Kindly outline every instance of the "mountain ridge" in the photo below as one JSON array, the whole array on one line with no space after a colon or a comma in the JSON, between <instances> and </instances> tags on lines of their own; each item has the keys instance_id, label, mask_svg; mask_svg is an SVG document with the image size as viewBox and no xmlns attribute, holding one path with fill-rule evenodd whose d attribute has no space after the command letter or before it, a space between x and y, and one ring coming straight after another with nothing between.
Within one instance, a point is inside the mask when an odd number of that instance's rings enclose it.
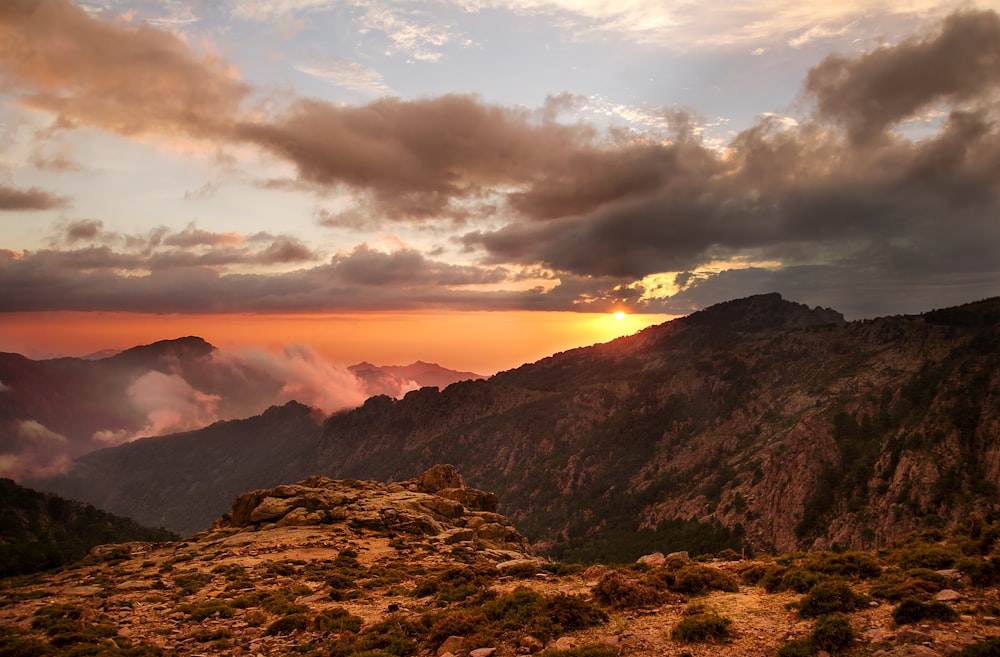
<instances>
[{"instance_id":1,"label":"mountain ridge","mask_svg":"<svg viewBox=\"0 0 1000 657\"><path fill-rule=\"evenodd\" d=\"M453 462L475 487L500 492L506 513L537 546L559 557L632 559L653 545L669 545L675 536L713 551L726 547L768 551L879 546L907 532L951 524L972 512L991 517L999 511L995 495L1000 469L1000 345L997 316L1000 298L917 315L844 322L832 313L766 295L739 300L599 345L566 351L483 380L412 391L400 399L373 397L357 408L327 416L316 433L297 438L294 462L308 464L308 471L285 467L286 474L402 480L437 462ZM48 480L58 490L81 490L100 480L111 493L116 478L154 482L165 474L143 470L125 475L114 449L87 458L88 475ZM164 499L151 499L149 508L189 510L205 498ZM183 477L196 480L201 469L193 453ZM140 506L114 509L149 522ZM239 471L239 459L231 455L230 470Z\"/></svg>"}]
</instances>

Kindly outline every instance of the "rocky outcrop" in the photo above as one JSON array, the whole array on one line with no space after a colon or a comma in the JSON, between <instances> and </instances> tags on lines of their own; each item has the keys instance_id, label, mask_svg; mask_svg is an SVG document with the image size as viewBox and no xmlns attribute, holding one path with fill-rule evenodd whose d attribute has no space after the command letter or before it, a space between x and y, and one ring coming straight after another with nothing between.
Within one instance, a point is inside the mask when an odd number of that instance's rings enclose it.
<instances>
[{"instance_id":1,"label":"rocky outcrop","mask_svg":"<svg viewBox=\"0 0 1000 657\"><path fill-rule=\"evenodd\" d=\"M322 476L314 476L296 483L239 494L231 511L213 525L212 531L297 526L347 524L353 528L385 533L401 533L427 537L445 544L465 544L478 550L489 550L504 558L517 558L530 552L528 543L507 518L495 512L497 495L467 487L458 471L450 465L436 465L418 477L401 483L384 483L354 480L335 480Z\"/></svg>"}]
</instances>

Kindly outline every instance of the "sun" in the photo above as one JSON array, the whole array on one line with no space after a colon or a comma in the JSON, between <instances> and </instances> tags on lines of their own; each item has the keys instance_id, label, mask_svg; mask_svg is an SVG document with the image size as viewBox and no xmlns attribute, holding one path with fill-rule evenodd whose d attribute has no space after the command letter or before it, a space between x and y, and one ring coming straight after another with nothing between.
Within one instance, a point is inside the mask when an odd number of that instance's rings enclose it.
<instances>
[{"instance_id":1,"label":"sun","mask_svg":"<svg viewBox=\"0 0 1000 657\"><path fill-rule=\"evenodd\" d=\"M621 311L616 311L613 315L616 320L620 321L624 320L627 316L625 312Z\"/></svg>"}]
</instances>

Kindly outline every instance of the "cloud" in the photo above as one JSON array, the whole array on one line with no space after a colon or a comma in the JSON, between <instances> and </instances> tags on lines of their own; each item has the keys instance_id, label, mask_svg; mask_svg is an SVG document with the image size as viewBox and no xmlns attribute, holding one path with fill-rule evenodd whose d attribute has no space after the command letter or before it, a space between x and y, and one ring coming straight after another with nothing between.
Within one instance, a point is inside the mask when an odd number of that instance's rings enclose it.
<instances>
[{"instance_id":1,"label":"cloud","mask_svg":"<svg viewBox=\"0 0 1000 657\"><path fill-rule=\"evenodd\" d=\"M822 271L849 287L863 271L871 294L880 294L890 310L936 290L935 306L968 300L969 291L1000 284L995 244L1000 243L1000 189L996 162L1000 161L1000 19L994 11L959 10L926 33L864 54L829 56L810 71L801 90L812 114L794 117L765 117L724 146L704 143L691 116L664 110L664 125L642 134L556 120L568 99L555 98L538 110L497 106L474 96L452 95L412 100L382 98L356 107L295 98L271 112L246 108L252 90L218 57L195 54L182 40L154 28L100 20L58 0L5 4L0 16L0 63L5 87L25 105L57 114L65 125L88 125L123 134L156 133L251 145L294 166L298 179L281 183L328 193L348 189L358 204L338 214L319 217L328 225L363 226L402 222L464 231L455 248L465 248L463 265L410 249L385 252L363 245L337 253L328 262L292 235L252 242L236 232L161 229L146 235L115 235L83 220L65 228L101 245L0 255L0 311L62 309L198 312L451 307L596 309L623 297L638 310L653 310L698 297L697 290L736 288L734 281L797 284L782 272ZM692 9L653 3L525 2L499 4L516 11L576 13L603 26L634 24L656 31L690 23ZM819 39L838 30L843 10L783 2L774 7L786 34ZM907 136L907 121L931 111L942 115L917 137ZM323 3L271 3L259 11L313 11ZM668 288L648 283L650 276L687 282L673 303ZM545 286L525 290L523 272L544 272ZM802 294L835 287L817 278L803 277ZM902 6L884 2L877 10L896 15ZM861 312L871 304L859 301L841 310ZM280 271L260 274L261 263Z\"/></svg>"},{"instance_id":2,"label":"cloud","mask_svg":"<svg viewBox=\"0 0 1000 657\"><path fill-rule=\"evenodd\" d=\"M103 229L103 222L99 220L76 220L68 223L65 227L65 237L68 242L74 242L84 240L91 240L97 237Z\"/></svg>"},{"instance_id":3,"label":"cloud","mask_svg":"<svg viewBox=\"0 0 1000 657\"><path fill-rule=\"evenodd\" d=\"M392 91L384 81L380 73L357 62L343 59L324 59L300 63L295 65L296 70L301 72L324 80L336 86L370 96L382 96L391 95Z\"/></svg>"},{"instance_id":4,"label":"cloud","mask_svg":"<svg viewBox=\"0 0 1000 657\"><path fill-rule=\"evenodd\" d=\"M387 97L359 107L346 107L313 100L301 100L271 122L242 123L234 130L236 137L256 145L295 164L300 179L315 185L333 187L343 185L372 193L385 219L430 218L448 214L464 201L475 201L494 186L522 184L544 171L555 171L575 149L581 147L594 136L589 128L539 122L528 111L489 105L471 96L447 95L435 98L406 101Z\"/></svg>"},{"instance_id":5,"label":"cloud","mask_svg":"<svg viewBox=\"0 0 1000 657\"><path fill-rule=\"evenodd\" d=\"M221 399L219 395L207 394L196 389L180 376L156 371L150 371L138 378L128 389L128 398L134 408L146 415L148 423L129 439L145 436L162 435L201 428L218 420L217 408ZM111 434L103 436L106 439L119 437Z\"/></svg>"},{"instance_id":6,"label":"cloud","mask_svg":"<svg viewBox=\"0 0 1000 657\"><path fill-rule=\"evenodd\" d=\"M58 196L37 188L21 189L7 185L0 184L0 211L16 211L49 210L67 206L67 201L64 197Z\"/></svg>"},{"instance_id":7,"label":"cloud","mask_svg":"<svg viewBox=\"0 0 1000 657\"><path fill-rule=\"evenodd\" d=\"M928 36L914 37L892 47L881 48L857 58L830 56L809 72L805 88L816 101L819 117L842 125L854 141L867 142L881 136L885 129L915 114L932 103L943 102L953 106L963 103L995 102L1000 79L1000 16L993 12L965 10L951 15L943 23L939 32Z\"/></svg>"},{"instance_id":8,"label":"cloud","mask_svg":"<svg viewBox=\"0 0 1000 657\"><path fill-rule=\"evenodd\" d=\"M0 476L15 479L40 478L58 475L67 471L71 462L66 454L68 439L33 419L21 419L4 425L6 435L0 438Z\"/></svg>"},{"instance_id":9,"label":"cloud","mask_svg":"<svg viewBox=\"0 0 1000 657\"><path fill-rule=\"evenodd\" d=\"M198 56L179 37L146 24L137 25L99 20L67 0L17 0L3 3L0 13L0 68L3 72L0 89L15 94L22 105L55 114L63 125L84 124L124 135L177 133L207 137L219 135L250 91L225 62L210 54Z\"/></svg>"}]
</instances>

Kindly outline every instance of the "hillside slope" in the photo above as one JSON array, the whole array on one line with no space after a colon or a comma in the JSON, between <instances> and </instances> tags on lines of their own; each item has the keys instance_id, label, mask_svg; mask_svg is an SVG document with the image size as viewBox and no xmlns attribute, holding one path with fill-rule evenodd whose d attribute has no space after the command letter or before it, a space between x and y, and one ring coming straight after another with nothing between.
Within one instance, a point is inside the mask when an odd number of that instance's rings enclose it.
<instances>
[{"instance_id":1,"label":"hillside slope","mask_svg":"<svg viewBox=\"0 0 1000 657\"><path fill-rule=\"evenodd\" d=\"M98 510L93 506L25 488L8 479L0 479L0 578L46 570L83 558L91 548L101 544L135 541L167 541L178 537L167 530L144 527L131 520Z\"/></svg>"},{"instance_id":2,"label":"hillside slope","mask_svg":"<svg viewBox=\"0 0 1000 657\"><path fill-rule=\"evenodd\" d=\"M989 516L1000 511L996 490L1000 465L1000 299L930 313L847 323L834 310L809 308L772 294L728 302L610 343L569 351L486 379L415 391L398 400L375 396L359 408L329 416L315 436L296 436L295 449L270 467L292 480L312 475L402 480L440 461L455 464L476 488L500 491L506 513L539 548L565 558L630 560L654 548L714 551L724 547L777 551L838 546L875 547L916 529L946 525L974 512ZM229 453L226 471L219 471L210 432L191 436L182 473L124 456L121 448L92 454L67 475L44 483L56 491L91 492L87 500L122 513L122 492L140 483L153 490L181 476L193 483L248 476L239 453ZM226 501L191 490L174 507L222 510ZM129 502L129 515L151 522L163 499ZM163 514L162 522L177 529L185 516ZM248 420L247 436L261 434Z\"/></svg>"}]
</instances>

